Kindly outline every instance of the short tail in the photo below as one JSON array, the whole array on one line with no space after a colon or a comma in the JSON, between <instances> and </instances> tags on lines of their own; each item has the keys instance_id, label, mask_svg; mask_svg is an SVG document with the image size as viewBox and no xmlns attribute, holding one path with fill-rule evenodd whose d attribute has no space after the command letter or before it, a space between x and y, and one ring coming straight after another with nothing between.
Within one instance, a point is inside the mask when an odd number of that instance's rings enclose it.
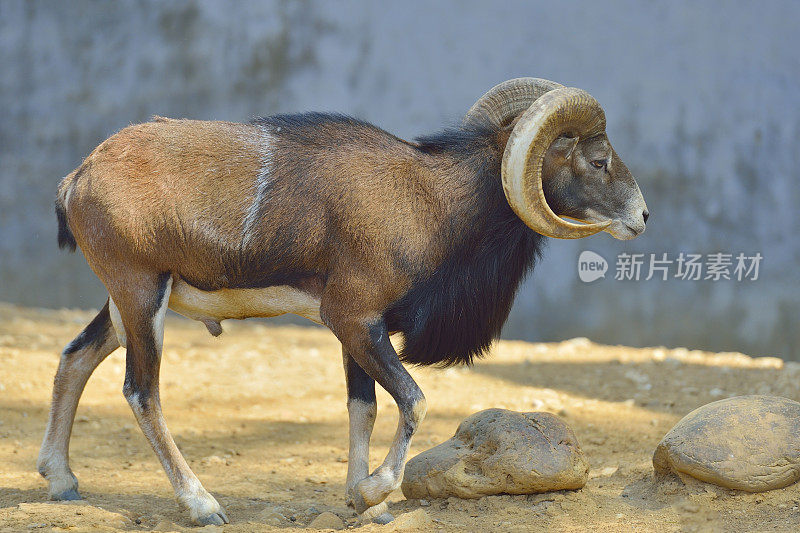
<instances>
[{"instance_id":1,"label":"short tail","mask_svg":"<svg viewBox=\"0 0 800 533\"><path fill-rule=\"evenodd\" d=\"M76 251L77 243L70 229L68 224L64 202L64 199L61 193L61 188L60 188L55 204L55 209L58 225L58 245L60 249L67 249L71 252Z\"/></svg>"}]
</instances>

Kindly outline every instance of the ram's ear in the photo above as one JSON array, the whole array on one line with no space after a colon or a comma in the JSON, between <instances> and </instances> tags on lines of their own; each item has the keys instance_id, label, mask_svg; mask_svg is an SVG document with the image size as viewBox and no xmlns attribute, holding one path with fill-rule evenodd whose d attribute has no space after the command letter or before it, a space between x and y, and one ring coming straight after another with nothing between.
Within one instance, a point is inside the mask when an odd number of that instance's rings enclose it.
<instances>
[{"instance_id":1,"label":"ram's ear","mask_svg":"<svg viewBox=\"0 0 800 533\"><path fill-rule=\"evenodd\" d=\"M571 158L578 143L579 139L578 137L572 137L564 135L561 135L552 142L550 149L551 151L561 157L565 160L569 160Z\"/></svg>"}]
</instances>

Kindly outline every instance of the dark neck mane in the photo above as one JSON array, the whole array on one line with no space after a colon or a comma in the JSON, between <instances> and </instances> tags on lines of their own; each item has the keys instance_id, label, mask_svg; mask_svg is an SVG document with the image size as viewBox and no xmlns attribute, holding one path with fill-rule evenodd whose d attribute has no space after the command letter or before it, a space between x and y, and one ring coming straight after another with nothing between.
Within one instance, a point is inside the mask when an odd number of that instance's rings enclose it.
<instances>
[{"instance_id":1,"label":"dark neck mane","mask_svg":"<svg viewBox=\"0 0 800 533\"><path fill-rule=\"evenodd\" d=\"M498 132L487 127L473 130L455 129L417 140L419 149L428 153L447 153L459 162L458 179L471 190L470 201L453 220L449 232L451 251L434 272L413 284L408 293L388 310L385 317L390 330L403 332L404 346L400 354L401 360L413 364L446 366L472 362L473 358L482 356L499 335L509 313L521 281L532 268L543 247L544 238L524 225L511 209L505 198L500 180L500 167L502 148L496 145Z\"/></svg>"}]
</instances>

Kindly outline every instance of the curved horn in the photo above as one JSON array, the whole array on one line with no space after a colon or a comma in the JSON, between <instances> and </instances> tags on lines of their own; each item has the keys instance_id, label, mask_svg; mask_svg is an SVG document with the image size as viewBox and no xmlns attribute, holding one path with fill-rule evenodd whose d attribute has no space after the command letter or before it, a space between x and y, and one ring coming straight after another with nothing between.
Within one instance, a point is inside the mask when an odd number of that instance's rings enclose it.
<instances>
[{"instance_id":1,"label":"curved horn","mask_svg":"<svg viewBox=\"0 0 800 533\"><path fill-rule=\"evenodd\" d=\"M581 238L592 235L606 228L612 221L597 224L579 224L566 221L555 214L546 202L543 189L541 171L545 153L550 145L560 134L567 133L584 139L605 132L605 114L597 101L584 90L562 87L547 92L534 101L524 113L515 126L506 145L502 162L502 183L507 200L514 211L530 228L546 236L567 239Z\"/></svg>"},{"instance_id":2,"label":"curved horn","mask_svg":"<svg viewBox=\"0 0 800 533\"><path fill-rule=\"evenodd\" d=\"M504 126L511 120L530 107L531 104L544 94L555 89L562 88L563 85L544 79L527 77L508 80L497 85L484 94L468 111L463 120L463 124L477 123L485 121L497 126Z\"/></svg>"}]
</instances>

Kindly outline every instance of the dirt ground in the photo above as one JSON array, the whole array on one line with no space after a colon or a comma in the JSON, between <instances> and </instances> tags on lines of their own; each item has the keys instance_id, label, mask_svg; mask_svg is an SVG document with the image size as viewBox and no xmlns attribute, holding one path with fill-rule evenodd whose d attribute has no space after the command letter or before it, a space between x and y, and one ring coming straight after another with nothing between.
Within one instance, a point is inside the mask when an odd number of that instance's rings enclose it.
<instances>
[{"instance_id":1,"label":"dirt ground","mask_svg":"<svg viewBox=\"0 0 800 533\"><path fill-rule=\"evenodd\" d=\"M460 421L471 413L489 407L558 413L571 425L592 464L589 483L580 491L524 496L498 496L472 500L407 501L399 490L391 495L389 507L396 516L422 509L429 519L401 520L385 526L370 524L359 528L366 533L415 528L450 531L791 531L800 529L800 485L760 494L739 493L698 483L685 486L679 480L660 482L653 479L651 457L657 442L682 416L698 406L728 396L757 393L778 395L800 400L800 365L773 358L751 358L741 354L596 345L583 338L555 344L500 342L488 357L471 368L411 369L428 398L429 413L412 446L412 456L451 437ZM177 442L200 479L226 509L232 523L224 527L225 533L306 527L323 510L339 515L346 527L356 526L355 514L343 504L347 454L347 415L339 345L327 329L228 321L223 336L213 339L201 324L172 316L168 318L162 369L162 398L166 419ZM89 382L78 412L71 448L71 462L86 501L66 504L47 502L46 485L34 465L46 421L52 380L61 348L93 317L93 312L32 310L0 304L0 531L162 530L179 532L190 528L187 515L179 510L166 477L135 422L121 391L124 369L124 350L116 350L99 368ZM379 390L379 411L373 439L372 463L376 466L388 449L396 425L396 408L388 395Z\"/></svg>"}]
</instances>

